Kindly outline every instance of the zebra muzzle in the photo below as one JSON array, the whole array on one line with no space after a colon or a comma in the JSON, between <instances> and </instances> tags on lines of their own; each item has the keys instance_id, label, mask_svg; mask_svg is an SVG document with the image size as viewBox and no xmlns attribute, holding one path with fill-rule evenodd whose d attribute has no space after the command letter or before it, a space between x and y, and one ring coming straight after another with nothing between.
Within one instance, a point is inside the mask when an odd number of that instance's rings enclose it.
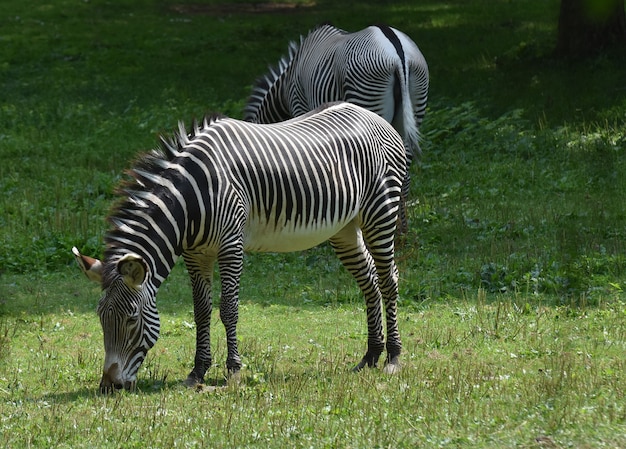
<instances>
[{"instance_id":1,"label":"zebra muzzle","mask_svg":"<svg viewBox=\"0 0 626 449\"><path fill-rule=\"evenodd\" d=\"M121 372L120 368L118 363L114 363L104 370L100 384L100 389L101 393L107 393L122 389L131 390L134 385L134 382L128 381L123 381L120 376Z\"/></svg>"}]
</instances>

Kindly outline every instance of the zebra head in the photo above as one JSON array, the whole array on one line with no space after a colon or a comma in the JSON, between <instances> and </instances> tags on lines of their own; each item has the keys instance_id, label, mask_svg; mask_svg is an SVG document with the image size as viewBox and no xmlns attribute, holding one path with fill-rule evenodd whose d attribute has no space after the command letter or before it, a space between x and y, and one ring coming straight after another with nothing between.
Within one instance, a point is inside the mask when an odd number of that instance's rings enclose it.
<instances>
[{"instance_id":1,"label":"zebra head","mask_svg":"<svg viewBox=\"0 0 626 449\"><path fill-rule=\"evenodd\" d=\"M97 308L104 335L105 361L100 386L100 392L105 393L124 388L128 390L134 389L139 368L144 360L148 351L155 343L159 336L160 324L155 302L156 290L145 280L148 269L146 262L140 256L130 253L108 263L83 255L74 247L72 251L81 269L88 278L101 284L103 292Z\"/></svg>"}]
</instances>

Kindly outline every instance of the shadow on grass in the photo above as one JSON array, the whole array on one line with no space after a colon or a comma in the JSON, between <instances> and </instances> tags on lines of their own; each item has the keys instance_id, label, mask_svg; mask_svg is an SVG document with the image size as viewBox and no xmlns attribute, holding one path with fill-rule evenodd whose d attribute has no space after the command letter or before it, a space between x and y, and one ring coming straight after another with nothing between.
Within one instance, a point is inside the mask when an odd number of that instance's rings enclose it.
<instances>
[{"instance_id":1,"label":"shadow on grass","mask_svg":"<svg viewBox=\"0 0 626 449\"><path fill-rule=\"evenodd\" d=\"M89 389L91 388L82 388L76 391L72 391L53 393L49 393L42 396L42 399L51 402L64 404L65 403L71 403L81 399L91 399L99 395L97 388Z\"/></svg>"},{"instance_id":2,"label":"shadow on grass","mask_svg":"<svg viewBox=\"0 0 626 449\"><path fill-rule=\"evenodd\" d=\"M71 403L83 399L92 399L96 398L113 399L129 395L149 395L158 394L168 390L187 389L191 390L195 389L200 391L206 388L220 389L226 387L226 380L212 379L200 388L193 388L184 386L183 379L177 380L156 381L144 380L139 379L137 387L134 391L119 390L115 390L109 393L102 393L100 392L98 383L94 383L93 388L88 388L84 387L74 391L70 391L50 393L43 395L41 399L56 403Z\"/></svg>"},{"instance_id":3,"label":"shadow on grass","mask_svg":"<svg viewBox=\"0 0 626 449\"><path fill-rule=\"evenodd\" d=\"M365 370L361 373L354 373L350 364L343 367L335 367L327 372L314 371L309 369L295 369L289 372L275 372L257 373L250 371L242 372L238 378L227 379L220 375L208 377L205 382L192 387L184 385L184 378L179 379L159 381L154 381L147 379L139 379L137 387L134 391L116 390L109 393L101 393L96 382L92 388L82 388L78 390L45 394L41 399L49 402L65 404L87 399L103 398L105 400L117 400L126 396L137 396L144 395L149 396L170 391L187 391L200 394L210 394L231 391L241 388L245 389L258 387L267 384L280 384L291 383L296 385L331 376L347 375L358 376L364 373L378 371L382 373L382 369L373 368Z\"/></svg>"}]
</instances>

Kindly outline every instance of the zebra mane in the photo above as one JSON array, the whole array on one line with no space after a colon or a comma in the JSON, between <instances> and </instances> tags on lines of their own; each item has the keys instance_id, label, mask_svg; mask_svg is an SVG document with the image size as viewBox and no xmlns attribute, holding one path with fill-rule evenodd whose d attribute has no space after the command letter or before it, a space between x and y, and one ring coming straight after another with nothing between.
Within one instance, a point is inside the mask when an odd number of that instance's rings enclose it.
<instances>
[{"instance_id":1,"label":"zebra mane","mask_svg":"<svg viewBox=\"0 0 626 449\"><path fill-rule=\"evenodd\" d=\"M139 155L124 173L125 177L115 188L114 193L118 198L111 208L107 220L111 227L104 237L108 250L114 252L120 245L117 237L122 234L126 223L132 221L136 212L151 207L143 200L164 184L164 171L170 167L170 163L183 152L186 146L200 134L215 123L228 117L221 114L213 113L204 117L201 122L194 119L191 128L188 132L183 122L179 122L177 131L171 136L159 135L159 147Z\"/></svg>"},{"instance_id":2,"label":"zebra mane","mask_svg":"<svg viewBox=\"0 0 626 449\"><path fill-rule=\"evenodd\" d=\"M258 78L253 86L251 94L244 109L244 120L249 121L257 121L260 111L268 106L267 101L274 96L275 101L280 93L275 91L280 88L280 81L284 76L299 52L305 40L314 35L329 35L338 33L342 34L346 32L334 26L329 22L324 22L311 29L306 35L300 35L299 42L291 41L288 46L288 51L287 55L282 57L276 65L269 67L269 72ZM292 117L289 116L280 118L284 120Z\"/></svg>"},{"instance_id":3,"label":"zebra mane","mask_svg":"<svg viewBox=\"0 0 626 449\"><path fill-rule=\"evenodd\" d=\"M253 121L272 89L286 72L296 55L304 38L301 35L299 43L291 41L288 46L288 51L287 55L283 56L276 65L270 65L266 74L258 78L255 82L250 96L244 110L244 119L248 121Z\"/></svg>"},{"instance_id":4,"label":"zebra mane","mask_svg":"<svg viewBox=\"0 0 626 449\"><path fill-rule=\"evenodd\" d=\"M201 122L195 118L192 123L191 130L187 132L185 125L182 121L179 121L178 126L178 132L171 137L159 136L160 142L159 148L156 151L164 154L167 160L171 160L179 154L182 149L186 146L199 134L218 121L227 118L226 116L220 113L210 113L212 114L205 115Z\"/></svg>"},{"instance_id":5,"label":"zebra mane","mask_svg":"<svg viewBox=\"0 0 626 449\"><path fill-rule=\"evenodd\" d=\"M146 182L150 185L149 175L157 175L163 170L167 168L170 161L179 156L186 146L201 133L212 126L216 122L228 118L224 115L219 113L212 113L207 115L200 121L194 119L190 130L188 132L182 120L178 124L178 130L171 136L160 135L158 147L150 151L139 155L134 161L126 172L131 178L130 183L138 183L143 186ZM126 186L125 182L122 186Z\"/></svg>"}]
</instances>

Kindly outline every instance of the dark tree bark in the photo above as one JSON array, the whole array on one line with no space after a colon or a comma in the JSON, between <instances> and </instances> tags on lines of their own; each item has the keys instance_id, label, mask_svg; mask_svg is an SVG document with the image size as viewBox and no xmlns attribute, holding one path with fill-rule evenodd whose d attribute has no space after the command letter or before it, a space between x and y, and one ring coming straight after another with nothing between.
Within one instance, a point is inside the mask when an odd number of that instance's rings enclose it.
<instances>
[{"instance_id":1,"label":"dark tree bark","mask_svg":"<svg viewBox=\"0 0 626 449\"><path fill-rule=\"evenodd\" d=\"M558 40L556 50L557 54L569 57L583 57L596 54L616 45L622 45L626 50L626 20L624 4L624 0L561 0L558 30Z\"/></svg>"}]
</instances>

